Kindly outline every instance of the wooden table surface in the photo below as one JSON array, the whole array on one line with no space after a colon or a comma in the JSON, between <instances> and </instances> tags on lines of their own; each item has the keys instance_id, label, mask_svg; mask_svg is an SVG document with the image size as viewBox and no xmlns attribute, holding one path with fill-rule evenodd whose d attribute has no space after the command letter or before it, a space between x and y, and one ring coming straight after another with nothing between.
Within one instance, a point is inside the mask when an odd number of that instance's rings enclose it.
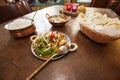
<instances>
[{"instance_id":1,"label":"wooden table surface","mask_svg":"<svg viewBox=\"0 0 120 80\"><path fill-rule=\"evenodd\" d=\"M38 11L34 19L35 21L36 30L37 34L40 34L49 31L58 31L62 32L66 34L70 37L71 41L78 44L78 48L75 52L70 52L62 58L54 61L51 61L41 70L31 79L34 80L120 80L120 40L117 40L108 44L99 44L91 40L82 33L81 34L80 27L79 16L77 17L71 18L71 20L62 27L58 28L56 27L52 27L52 25L50 24L45 16L46 13L49 13L50 15L59 14L59 9L62 7L57 5L55 6L48 7ZM4 25L5 25L9 22L4 22L6 23L0 24L0 80L24 80L36 69L45 62L39 59L38 59L32 54L30 46L31 46L30 36L24 37L25 38L16 39L12 37L11 36L8 31L4 29ZM117 17L117 16L113 11L109 9L95 8L89 8L88 6L87 11L88 13L97 12L95 11L108 14L108 16L113 17ZM32 18L34 14L34 12L23 16L26 17Z\"/></svg>"}]
</instances>

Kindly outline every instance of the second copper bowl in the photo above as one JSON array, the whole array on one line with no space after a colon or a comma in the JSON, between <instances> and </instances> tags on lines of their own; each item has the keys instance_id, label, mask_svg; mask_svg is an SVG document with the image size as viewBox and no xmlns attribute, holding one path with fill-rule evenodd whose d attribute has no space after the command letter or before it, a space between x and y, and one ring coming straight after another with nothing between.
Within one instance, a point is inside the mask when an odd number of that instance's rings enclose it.
<instances>
[{"instance_id":1,"label":"second copper bowl","mask_svg":"<svg viewBox=\"0 0 120 80\"><path fill-rule=\"evenodd\" d=\"M47 12L46 14L46 17L51 24L56 27L61 27L65 25L70 19L70 16L60 15L54 15L50 16Z\"/></svg>"}]
</instances>

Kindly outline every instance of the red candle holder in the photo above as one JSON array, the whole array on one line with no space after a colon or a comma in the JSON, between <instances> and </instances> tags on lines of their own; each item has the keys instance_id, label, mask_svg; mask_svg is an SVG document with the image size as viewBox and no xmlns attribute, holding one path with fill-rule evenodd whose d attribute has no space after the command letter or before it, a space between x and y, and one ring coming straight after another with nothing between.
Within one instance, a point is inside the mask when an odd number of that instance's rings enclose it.
<instances>
[{"instance_id":1,"label":"red candle holder","mask_svg":"<svg viewBox=\"0 0 120 80\"><path fill-rule=\"evenodd\" d=\"M71 3L67 3L66 5L66 9L67 11L71 11L72 8L72 4Z\"/></svg>"},{"instance_id":2,"label":"red candle holder","mask_svg":"<svg viewBox=\"0 0 120 80\"><path fill-rule=\"evenodd\" d=\"M78 6L80 4L72 4L72 12L77 12Z\"/></svg>"}]
</instances>

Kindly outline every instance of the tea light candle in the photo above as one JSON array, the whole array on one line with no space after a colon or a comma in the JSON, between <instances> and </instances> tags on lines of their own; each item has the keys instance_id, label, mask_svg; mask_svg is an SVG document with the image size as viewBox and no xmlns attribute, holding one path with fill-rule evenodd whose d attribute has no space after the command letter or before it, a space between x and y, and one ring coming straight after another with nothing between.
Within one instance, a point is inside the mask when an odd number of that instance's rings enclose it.
<instances>
[{"instance_id":1,"label":"tea light candle","mask_svg":"<svg viewBox=\"0 0 120 80\"><path fill-rule=\"evenodd\" d=\"M67 11L71 11L72 7L71 3L67 3L66 5L66 9Z\"/></svg>"},{"instance_id":2,"label":"tea light candle","mask_svg":"<svg viewBox=\"0 0 120 80\"><path fill-rule=\"evenodd\" d=\"M72 4L72 12L76 12L78 8L78 4Z\"/></svg>"}]
</instances>

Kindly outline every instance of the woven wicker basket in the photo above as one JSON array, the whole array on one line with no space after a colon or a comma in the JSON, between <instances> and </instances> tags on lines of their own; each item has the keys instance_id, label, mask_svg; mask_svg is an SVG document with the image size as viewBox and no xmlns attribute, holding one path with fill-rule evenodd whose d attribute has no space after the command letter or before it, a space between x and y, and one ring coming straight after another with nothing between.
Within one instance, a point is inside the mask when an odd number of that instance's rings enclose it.
<instances>
[{"instance_id":1,"label":"woven wicker basket","mask_svg":"<svg viewBox=\"0 0 120 80\"><path fill-rule=\"evenodd\" d=\"M119 37L113 36L115 37L111 36L101 33L94 31L96 30L91 30L89 27L85 26L82 24L80 26L82 34L83 33L92 40L98 43L102 43L102 44L111 42L120 38L120 37Z\"/></svg>"},{"instance_id":2,"label":"woven wicker basket","mask_svg":"<svg viewBox=\"0 0 120 80\"><path fill-rule=\"evenodd\" d=\"M63 10L58 11L62 14L63 11L63 15L64 14L68 16L77 17L79 14L79 12L70 12L63 9Z\"/></svg>"}]
</instances>

